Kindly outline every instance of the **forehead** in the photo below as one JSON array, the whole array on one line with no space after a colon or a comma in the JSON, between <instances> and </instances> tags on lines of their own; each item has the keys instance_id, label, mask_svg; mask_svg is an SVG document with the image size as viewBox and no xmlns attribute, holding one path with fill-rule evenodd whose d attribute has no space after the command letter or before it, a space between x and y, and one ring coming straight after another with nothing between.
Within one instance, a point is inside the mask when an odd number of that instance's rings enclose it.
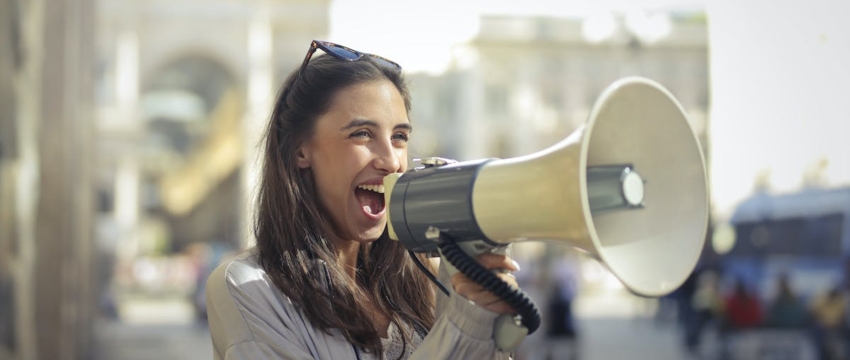
<instances>
[{"instance_id":1,"label":"forehead","mask_svg":"<svg viewBox=\"0 0 850 360\"><path fill-rule=\"evenodd\" d=\"M409 121L403 97L393 83L387 80L359 83L340 89L334 96L326 114L322 118L330 117L342 122L347 122L353 119L363 119L394 124L399 123L408 123Z\"/></svg>"}]
</instances>

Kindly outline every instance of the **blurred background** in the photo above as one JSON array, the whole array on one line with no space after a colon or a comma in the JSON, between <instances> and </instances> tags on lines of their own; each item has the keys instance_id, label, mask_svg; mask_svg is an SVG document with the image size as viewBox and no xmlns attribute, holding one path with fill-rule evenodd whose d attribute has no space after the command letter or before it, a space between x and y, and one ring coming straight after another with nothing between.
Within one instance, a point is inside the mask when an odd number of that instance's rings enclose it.
<instances>
[{"instance_id":1,"label":"blurred background","mask_svg":"<svg viewBox=\"0 0 850 360\"><path fill-rule=\"evenodd\" d=\"M518 359L850 359L847 304L850 243L850 121L850 48L849 3L841 0L777 1L619 0L567 2L554 0L512 2L431 0L0 0L0 359L208 359L213 356L205 317L204 279L219 262L253 243L250 227L260 136L280 82L300 63L312 39L325 39L390 58L405 66L413 95L414 156L442 156L461 160L526 155L555 144L585 122L596 97L615 79L640 74L666 86L683 106L705 152L710 177L711 217L703 254L693 276L671 295L653 300L632 295L599 263L566 246L542 243L516 243L513 256L523 265L517 279L543 309L544 326L525 341Z\"/></svg>"}]
</instances>

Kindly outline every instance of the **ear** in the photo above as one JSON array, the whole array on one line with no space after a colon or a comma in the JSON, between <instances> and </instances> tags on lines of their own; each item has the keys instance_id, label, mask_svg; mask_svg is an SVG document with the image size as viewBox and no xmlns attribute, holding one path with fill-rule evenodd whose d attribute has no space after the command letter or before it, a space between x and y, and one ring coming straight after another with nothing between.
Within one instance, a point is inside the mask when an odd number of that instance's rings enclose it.
<instances>
[{"instance_id":1,"label":"ear","mask_svg":"<svg viewBox=\"0 0 850 360\"><path fill-rule=\"evenodd\" d=\"M310 150L303 146L298 150L297 157L297 166L301 169L306 169L311 167L311 163Z\"/></svg>"}]
</instances>

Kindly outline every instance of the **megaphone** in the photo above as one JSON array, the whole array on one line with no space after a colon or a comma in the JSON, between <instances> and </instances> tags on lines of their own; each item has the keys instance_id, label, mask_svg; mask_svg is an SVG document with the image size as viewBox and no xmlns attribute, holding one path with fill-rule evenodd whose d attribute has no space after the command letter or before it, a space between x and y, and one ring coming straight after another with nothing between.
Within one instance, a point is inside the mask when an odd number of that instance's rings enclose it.
<instances>
[{"instance_id":1,"label":"megaphone","mask_svg":"<svg viewBox=\"0 0 850 360\"><path fill-rule=\"evenodd\" d=\"M587 122L565 139L547 149L522 157L432 164L384 178L389 237L401 241L407 249L418 252L436 252L441 238L457 244L477 244L463 249L468 253L476 252L473 248L499 248L515 242L540 240L562 243L581 249L596 258L632 292L645 296L661 296L678 288L694 269L703 247L708 221L708 189L705 162L701 147L682 107L666 89L652 80L628 76L605 89L593 106Z\"/></svg>"}]
</instances>

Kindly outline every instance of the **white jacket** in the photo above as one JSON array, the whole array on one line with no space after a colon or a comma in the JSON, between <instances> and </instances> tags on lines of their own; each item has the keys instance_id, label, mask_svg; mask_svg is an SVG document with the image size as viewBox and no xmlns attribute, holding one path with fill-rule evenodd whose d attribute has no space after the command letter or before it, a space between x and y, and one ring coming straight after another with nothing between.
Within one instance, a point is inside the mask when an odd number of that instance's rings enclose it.
<instances>
[{"instance_id":1,"label":"white jacket","mask_svg":"<svg viewBox=\"0 0 850 360\"><path fill-rule=\"evenodd\" d=\"M258 263L256 252L247 252L239 257L221 265L211 274L207 282L207 309L215 360L246 359L285 359L289 360L324 359L332 360L345 359L357 360L363 358L363 353L344 338L339 330L335 330L329 335L313 326L301 312L282 292L277 289L267 274ZM509 354L497 350L492 339L493 323L499 315L477 306L451 291L451 296L447 297L438 291L437 321L410 359L509 359ZM447 273L441 265L440 280L451 289Z\"/></svg>"}]
</instances>

